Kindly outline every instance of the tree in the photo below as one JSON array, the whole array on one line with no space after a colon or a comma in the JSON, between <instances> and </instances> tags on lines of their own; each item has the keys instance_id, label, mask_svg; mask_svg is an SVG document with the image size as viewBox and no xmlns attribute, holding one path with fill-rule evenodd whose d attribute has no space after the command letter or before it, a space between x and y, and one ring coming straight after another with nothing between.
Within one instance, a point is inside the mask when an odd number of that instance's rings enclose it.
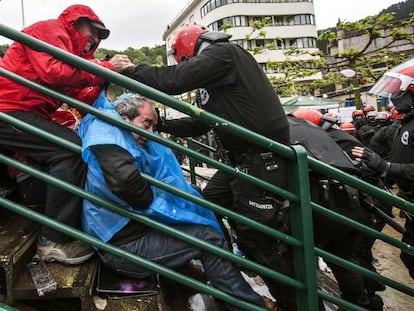
<instances>
[{"instance_id":1,"label":"tree","mask_svg":"<svg viewBox=\"0 0 414 311\"><path fill-rule=\"evenodd\" d=\"M284 52L285 61L271 61L266 64L268 68L283 72L283 77L270 77L277 93L284 95L291 95L299 92L306 93L320 92L326 87L333 84L348 84L349 92L354 93L357 109L361 106L360 93L361 87L374 83L387 69L405 60L409 56L396 52L399 46L413 42L413 34L406 32L414 22L414 15L410 14L408 19L396 21L394 17L395 13L384 13L374 16L369 16L356 22L338 22L336 29L330 29L320 34L317 41L326 42L330 45L344 39L348 36L359 36L364 39L359 41L364 43L359 46L353 46L337 51L331 55L324 55L321 51L313 53L303 49L289 49ZM263 28L269 23L265 17L250 22L251 32L245 36L246 40L253 39L252 34L257 35L253 38L265 38L266 34ZM339 72L351 68L358 74L350 80ZM310 82L304 80L319 72L323 73L323 79L314 80ZM264 49L256 47L250 51L254 54L260 54ZM314 57L305 60L297 56L306 54ZM276 48L267 45L267 49ZM232 25L226 25L227 30Z\"/></svg>"},{"instance_id":2,"label":"tree","mask_svg":"<svg viewBox=\"0 0 414 311\"><path fill-rule=\"evenodd\" d=\"M342 40L348 35L364 38L366 40L359 40L360 45L348 47L338 51L332 55L336 60L321 68L324 72L337 71L347 68L353 68L358 74L352 78L350 86L354 93L357 107L359 109L361 104L360 97L360 83L371 84L378 80L384 72L391 67L405 60L409 55L400 53L398 47L404 45L413 43L413 34L407 32L408 26L412 25L414 18L414 14L410 14L408 19L401 21L395 21L394 17L395 13L384 13L376 16L369 16L357 22L340 22L338 23L336 32L330 31L324 32L319 36L318 40L326 40L331 43L335 41ZM383 65L381 69L379 63Z\"/></svg>"},{"instance_id":3,"label":"tree","mask_svg":"<svg viewBox=\"0 0 414 311\"><path fill-rule=\"evenodd\" d=\"M152 48L144 47L137 49L130 47L123 51L119 51L101 48L97 49L94 56L98 59L103 59L108 58L116 54L124 54L128 56L132 63L137 64L146 64L158 66L162 66L166 64L166 60L165 45L159 45ZM112 100L117 98L120 95L126 92L130 91L118 85L111 84L108 90L108 97Z\"/></svg>"},{"instance_id":4,"label":"tree","mask_svg":"<svg viewBox=\"0 0 414 311\"><path fill-rule=\"evenodd\" d=\"M1 51L3 55L9 47L9 45L7 44L3 44L5 45L0 45L0 53Z\"/></svg>"}]
</instances>

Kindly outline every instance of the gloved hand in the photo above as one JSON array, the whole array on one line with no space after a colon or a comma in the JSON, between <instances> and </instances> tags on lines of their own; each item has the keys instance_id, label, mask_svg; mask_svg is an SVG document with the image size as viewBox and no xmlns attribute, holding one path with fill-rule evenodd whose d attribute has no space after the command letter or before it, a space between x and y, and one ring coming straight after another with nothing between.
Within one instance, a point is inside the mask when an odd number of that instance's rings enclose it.
<instances>
[{"instance_id":1,"label":"gloved hand","mask_svg":"<svg viewBox=\"0 0 414 311\"><path fill-rule=\"evenodd\" d=\"M158 118L156 130L159 132L163 132L165 129L165 122L166 124L165 118L161 117L159 108L155 108L156 112L157 112Z\"/></svg>"},{"instance_id":2,"label":"gloved hand","mask_svg":"<svg viewBox=\"0 0 414 311\"><path fill-rule=\"evenodd\" d=\"M368 148L365 147L361 157L362 161L371 169L378 173L381 177L385 177L388 167L388 163L384 160L377 154Z\"/></svg>"}]
</instances>

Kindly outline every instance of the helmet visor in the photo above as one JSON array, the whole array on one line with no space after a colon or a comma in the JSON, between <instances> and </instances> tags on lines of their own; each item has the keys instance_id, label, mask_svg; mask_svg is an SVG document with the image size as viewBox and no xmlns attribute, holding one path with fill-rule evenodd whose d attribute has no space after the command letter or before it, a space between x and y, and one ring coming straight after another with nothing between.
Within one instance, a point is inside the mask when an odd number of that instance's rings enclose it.
<instances>
[{"instance_id":1,"label":"helmet visor","mask_svg":"<svg viewBox=\"0 0 414 311\"><path fill-rule=\"evenodd\" d=\"M414 85L414 79L406 75L401 74L393 72L386 72L380 79L370 90L369 93L387 98L399 98L405 94L407 90L410 85Z\"/></svg>"},{"instance_id":2,"label":"helmet visor","mask_svg":"<svg viewBox=\"0 0 414 311\"><path fill-rule=\"evenodd\" d=\"M172 48L167 51L167 62L169 66L173 65L177 65L178 63L175 57L176 53L176 52L175 48Z\"/></svg>"}]
</instances>

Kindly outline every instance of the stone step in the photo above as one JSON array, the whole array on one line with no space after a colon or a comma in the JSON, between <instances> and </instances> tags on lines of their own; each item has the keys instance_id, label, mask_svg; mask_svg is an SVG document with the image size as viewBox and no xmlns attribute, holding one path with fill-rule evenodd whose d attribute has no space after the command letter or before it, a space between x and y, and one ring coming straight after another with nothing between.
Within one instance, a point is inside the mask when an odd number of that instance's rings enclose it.
<instances>
[{"instance_id":1,"label":"stone step","mask_svg":"<svg viewBox=\"0 0 414 311\"><path fill-rule=\"evenodd\" d=\"M13 288L19 279L25 272L27 263L29 262L35 253L36 240L40 230L40 225L24 217L11 212L3 208L0 208L0 295L0 300L9 304L13 303L14 299L13 294Z\"/></svg>"},{"instance_id":2,"label":"stone step","mask_svg":"<svg viewBox=\"0 0 414 311\"><path fill-rule=\"evenodd\" d=\"M28 306L35 310L50 311L60 310L61 311L94 311L98 310L113 311L125 311L130 310L141 311L159 311L164 310L161 295L157 294L148 296L126 295L122 297L111 297L96 293L97 270L99 258L93 257L92 259L80 265L74 266L67 266L57 263L47 263L47 268L57 284L57 290L47 293L43 296L39 297L30 275L27 270L19 280L13 290L14 298L18 305Z\"/></svg>"},{"instance_id":3,"label":"stone step","mask_svg":"<svg viewBox=\"0 0 414 311\"><path fill-rule=\"evenodd\" d=\"M22 275L13 289L14 300L19 302L30 301L34 305L36 304L36 300L51 300L64 302L77 300L76 303L80 306L80 310L84 311L89 310L95 310L93 304L92 297L94 292L97 264L97 258L93 258L85 263L77 266L66 266L59 263L47 263L47 268L57 284L57 288L55 291L47 293L43 296L39 296L28 270L27 268L23 275Z\"/></svg>"}]
</instances>

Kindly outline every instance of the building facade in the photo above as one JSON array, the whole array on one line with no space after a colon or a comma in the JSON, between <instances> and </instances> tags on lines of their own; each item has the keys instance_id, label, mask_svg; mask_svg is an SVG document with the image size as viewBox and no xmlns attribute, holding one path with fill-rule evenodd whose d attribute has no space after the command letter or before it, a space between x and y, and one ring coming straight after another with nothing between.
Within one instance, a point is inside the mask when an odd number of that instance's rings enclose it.
<instances>
[{"instance_id":1,"label":"building facade","mask_svg":"<svg viewBox=\"0 0 414 311\"><path fill-rule=\"evenodd\" d=\"M361 50L365 49L365 53L371 53L372 56L376 56L379 53L375 51L381 50L381 54L397 54L414 55L414 44L412 39L414 35L414 25L403 25L401 21L394 21L388 25L388 28L382 29L378 29L378 33L375 39L372 40L364 31L347 31L342 28L340 23L337 24L336 33L337 31L337 41L333 42L329 47L329 55L341 54L345 53L348 49ZM394 39L395 33L394 34L396 28L402 28L401 33L407 34L407 39L398 40Z\"/></svg>"},{"instance_id":2,"label":"building facade","mask_svg":"<svg viewBox=\"0 0 414 311\"><path fill-rule=\"evenodd\" d=\"M170 49L172 37L181 26L194 23L203 25L214 31L222 31L222 27L232 25L225 31L232 35L231 41L250 51L261 50L261 54L253 54L257 61L268 75L283 75L283 69L276 70L267 66L268 62L279 62L287 59L284 52L289 49L296 48L309 51L311 53L318 51L317 44L317 33L315 21L313 0L191 0L180 13L168 26L163 36L167 50ZM268 22L263 29L266 33L265 38L252 31L251 24L258 20L264 20ZM289 56L290 60L314 58L309 53L298 56ZM308 79L321 78L316 76ZM246 35L250 36L246 40Z\"/></svg>"}]
</instances>

